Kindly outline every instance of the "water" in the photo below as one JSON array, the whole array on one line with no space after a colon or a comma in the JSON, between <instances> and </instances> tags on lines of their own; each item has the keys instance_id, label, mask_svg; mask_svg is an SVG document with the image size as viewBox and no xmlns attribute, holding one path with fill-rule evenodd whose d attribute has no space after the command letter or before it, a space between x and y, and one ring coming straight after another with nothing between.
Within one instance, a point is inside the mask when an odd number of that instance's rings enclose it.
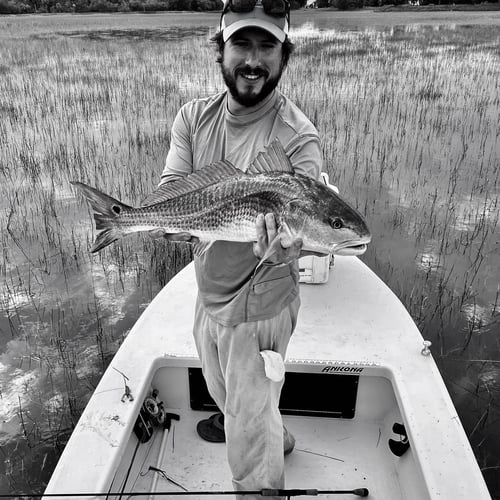
<instances>
[{"instance_id":1,"label":"water","mask_svg":"<svg viewBox=\"0 0 500 500\"><path fill-rule=\"evenodd\" d=\"M87 252L94 237L89 210L75 196L67 181L80 178L137 204L156 184L168 147L169 128L179 105L197 95L208 95L223 87L206 39L218 18L216 14L153 16L33 16L0 19L0 112L5 116L0 125L0 230L3 248L0 329L0 451L0 493L43 491L60 453L101 374L140 313L170 277L190 259L190 252L147 238L133 237L94 257ZM432 350L493 495L500 498L500 401L500 238L498 229L500 182L500 66L499 14L422 13L417 20L405 14L314 12L294 13L296 50L281 87L311 118L319 129L330 178L366 216L375 239L363 259L389 284L411 313L425 337L433 342Z\"/></svg>"}]
</instances>

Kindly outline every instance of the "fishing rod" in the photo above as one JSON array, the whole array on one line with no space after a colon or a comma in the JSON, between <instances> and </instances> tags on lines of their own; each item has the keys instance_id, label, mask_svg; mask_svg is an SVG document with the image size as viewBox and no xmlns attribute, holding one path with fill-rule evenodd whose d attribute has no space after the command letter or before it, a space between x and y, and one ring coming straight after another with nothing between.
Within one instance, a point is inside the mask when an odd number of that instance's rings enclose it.
<instances>
[{"instance_id":1,"label":"fishing rod","mask_svg":"<svg viewBox=\"0 0 500 500\"><path fill-rule=\"evenodd\" d=\"M269 489L242 491L182 491L150 492L119 492L97 493L59 493L37 494L26 494L12 495L0 494L0 498L33 498L37 497L56 498L64 497L68 498L75 497L106 497L111 496L126 497L145 496L149 495L162 496L217 495L260 495L264 497L275 496L283 496L288 497L305 495L309 496L326 495L353 495L361 497L365 497L369 495L368 488L357 488L350 490L329 490L307 489Z\"/></svg>"}]
</instances>

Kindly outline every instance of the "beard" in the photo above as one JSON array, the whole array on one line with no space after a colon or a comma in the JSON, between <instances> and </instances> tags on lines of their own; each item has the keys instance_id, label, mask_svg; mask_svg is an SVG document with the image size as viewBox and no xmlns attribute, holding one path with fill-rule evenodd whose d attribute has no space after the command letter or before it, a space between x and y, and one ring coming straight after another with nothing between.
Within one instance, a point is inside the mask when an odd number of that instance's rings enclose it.
<instances>
[{"instance_id":1,"label":"beard","mask_svg":"<svg viewBox=\"0 0 500 500\"><path fill-rule=\"evenodd\" d=\"M274 91L278 84L283 71L283 67L281 67L279 73L274 77L269 77L268 72L260 69L252 69L247 66L238 69L232 74L222 63L221 66L222 75L225 83L232 97L241 105L247 107L251 107L256 105L262 101ZM266 80L260 91L255 94L251 89L245 92L240 92L237 87L236 79L239 73L251 73L263 76Z\"/></svg>"}]
</instances>

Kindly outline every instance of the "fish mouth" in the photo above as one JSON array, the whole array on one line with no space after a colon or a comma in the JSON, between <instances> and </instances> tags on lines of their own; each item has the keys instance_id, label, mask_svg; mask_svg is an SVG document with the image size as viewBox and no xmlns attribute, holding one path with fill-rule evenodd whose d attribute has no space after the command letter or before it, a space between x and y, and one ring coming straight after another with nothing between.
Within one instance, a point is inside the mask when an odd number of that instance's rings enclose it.
<instances>
[{"instance_id":1,"label":"fish mouth","mask_svg":"<svg viewBox=\"0 0 500 500\"><path fill-rule=\"evenodd\" d=\"M344 242L333 246L332 253L336 255L347 256L354 256L361 255L365 253L367 249L367 245L371 240L370 236L359 240L351 241Z\"/></svg>"},{"instance_id":2,"label":"fish mouth","mask_svg":"<svg viewBox=\"0 0 500 500\"><path fill-rule=\"evenodd\" d=\"M353 245L349 247L345 247L338 250L334 250L333 254L344 256L354 256L361 255L365 253L367 249L367 245L365 244L361 244L357 245Z\"/></svg>"}]
</instances>

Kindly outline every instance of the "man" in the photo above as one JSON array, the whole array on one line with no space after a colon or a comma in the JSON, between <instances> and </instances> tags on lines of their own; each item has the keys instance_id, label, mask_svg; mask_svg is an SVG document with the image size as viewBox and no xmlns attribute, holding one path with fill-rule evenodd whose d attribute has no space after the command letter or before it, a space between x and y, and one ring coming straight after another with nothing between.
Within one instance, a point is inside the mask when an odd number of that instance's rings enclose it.
<instances>
[{"instance_id":1,"label":"man","mask_svg":"<svg viewBox=\"0 0 500 500\"><path fill-rule=\"evenodd\" d=\"M271 368L270 360L265 361L261 351L279 353L278 364L283 362L289 340L295 326L299 307L298 263L302 241L296 240L286 248L282 244L276 253L257 268L258 263L278 231L273 214L260 214L256 222L257 241L253 244L218 241L203 255L194 259L199 292L194 320L194 337L209 391L223 414L228 459L235 489L240 491L284 487L284 453L293 450L294 439L283 426L278 406L283 380L274 381L267 377L265 370ZM226 159L238 168L246 169L255 157L276 138L280 140L296 172L318 178L321 168L321 152L317 131L303 113L276 89L293 47L288 39L289 5L283 0L264 0L264 6L254 0L227 0L221 19L220 29L213 39L218 46L218 59L228 91L203 99L196 99L183 106L176 117L172 129L171 144L161 182L174 180L221 159ZM207 440L212 439L210 426L222 428L222 422L213 417L198 424L198 433ZM171 239L189 239L190 235L165 235Z\"/></svg>"}]
</instances>

